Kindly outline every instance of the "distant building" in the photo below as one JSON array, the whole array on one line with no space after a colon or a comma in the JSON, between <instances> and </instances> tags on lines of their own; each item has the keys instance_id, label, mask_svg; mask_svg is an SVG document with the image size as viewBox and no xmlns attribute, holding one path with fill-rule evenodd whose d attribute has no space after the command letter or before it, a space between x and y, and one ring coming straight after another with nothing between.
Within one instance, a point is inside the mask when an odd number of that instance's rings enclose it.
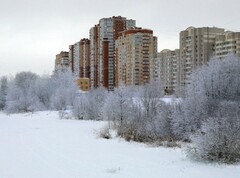
<instances>
[{"instance_id":1,"label":"distant building","mask_svg":"<svg viewBox=\"0 0 240 178\"><path fill-rule=\"evenodd\" d=\"M98 88L100 86L99 77L99 53L100 55L99 46L99 28L100 30L99 24L91 28L89 32L90 44L90 76L91 88Z\"/></svg>"},{"instance_id":2,"label":"distant building","mask_svg":"<svg viewBox=\"0 0 240 178\"><path fill-rule=\"evenodd\" d=\"M135 20L129 20L124 17L118 16L114 16L109 18L103 18L99 20L99 24L96 25L90 29L90 49L91 53L90 57L91 65L91 76L90 74L91 82L91 86L94 88L102 86L109 90L113 90L115 86L115 62L114 58L115 48L115 41L118 37L119 32L128 29L133 26L135 26Z\"/></svg>"},{"instance_id":3,"label":"distant building","mask_svg":"<svg viewBox=\"0 0 240 178\"><path fill-rule=\"evenodd\" d=\"M90 40L88 39L81 39L80 41L75 43L74 45L70 45L69 48L69 59L71 66L72 71L74 74L75 78L90 78Z\"/></svg>"},{"instance_id":4,"label":"distant building","mask_svg":"<svg viewBox=\"0 0 240 178\"><path fill-rule=\"evenodd\" d=\"M214 53L215 42L216 36L220 35L224 33L224 29L222 28L210 27L206 27L198 28L190 27L185 30L180 32L180 81L180 85L183 86L189 83L190 83L189 77L193 70L209 61L210 58L213 57Z\"/></svg>"},{"instance_id":5,"label":"distant building","mask_svg":"<svg viewBox=\"0 0 240 178\"><path fill-rule=\"evenodd\" d=\"M91 89L90 84L90 79L88 78L80 78L76 80L77 84L79 87L81 91L89 91Z\"/></svg>"},{"instance_id":6,"label":"distant building","mask_svg":"<svg viewBox=\"0 0 240 178\"><path fill-rule=\"evenodd\" d=\"M60 53L56 55L55 64L55 70L56 70L63 67L69 67L70 65L69 57L68 52L62 51Z\"/></svg>"},{"instance_id":7,"label":"distant building","mask_svg":"<svg viewBox=\"0 0 240 178\"><path fill-rule=\"evenodd\" d=\"M74 74L74 45L69 45L69 53L68 51L69 55L69 58L70 68Z\"/></svg>"},{"instance_id":8,"label":"distant building","mask_svg":"<svg viewBox=\"0 0 240 178\"><path fill-rule=\"evenodd\" d=\"M178 49L171 51L173 50L164 49L166 50L164 50L157 54L157 58L154 59L154 80L160 80L167 94L172 94L174 90L178 87L180 80L179 72L180 72L179 66L180 60L180 50Z\"/></svg>"},{"instance_id":9,"label":"distant building","mask_svg":"<svg viewBox=\"0 0 240 178\"><path fill-rule=\"evenodd\" d=\"M80 60L79 64L80 70L80 78L89 78L90 80L90 40L85 38L80 40Z\"/></svg>"},{"instance_id":10,"label":"distant building","mask_svg":"<svg viewBox=\"0 0 240 178\"><path fill-rule=\"evenodd\" d=\"M216 36L215 45L215 57L219 58L223 58L230 54L234 54L240 57L240 32L224 32L226 33Z\"/></svg>"},{"instance_id":11,"label":"distant building","mask_svg":"<svg viewBox=\"0 0 240 178\"><path fill-rule=\"evenodd\" d=\"M156 45L157 38L153 36L153 31L148 29L136 28L137 27L120 32L115 44L115 85L117 88L120 84L131 85L142 85L147 83L153 79L153 60L157 53L155 45Z\"/></svg>"}]
</instances>

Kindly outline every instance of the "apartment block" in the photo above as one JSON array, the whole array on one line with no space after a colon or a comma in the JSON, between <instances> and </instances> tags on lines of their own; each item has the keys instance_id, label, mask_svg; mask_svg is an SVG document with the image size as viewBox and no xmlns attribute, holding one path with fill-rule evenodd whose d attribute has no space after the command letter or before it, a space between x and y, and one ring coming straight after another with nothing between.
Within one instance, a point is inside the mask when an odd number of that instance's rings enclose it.
<instances>
[{"instance_id":1,"label":"apartment block","mask_svg":"<svg viewBox=\"0 0 240 178\"><path fill-rule=\"evenodd\" d=\"M224 29L220 28L212 27L206 27L198 28L190 27L185 30L180 32L180 81L180 85L183 86L189 83L190 83L189 77L193 70L209 61L210 58L213 57L214 53L215 40L216 36L220 35L224 33Z\"/></svg>"},{"instance_id":2,"label":"apartment block","mask_svg":"<svg viewBox=\"0 0 240 178\"><path fill-rule=\"evenodd\" d=\"M108 88L108 90L113 90L115 86L115 62L114 58L115 50L115 42L118 37L119 32L127 29L133 26L134 27L136 23L135 20L129 20L124 17L118 16L114 16L109 18L103 18L99 20L99 24L96 25L90 29L90 49L91 53L90 57L91 65L91 87L98 87L102 86Z\"/></svg>"},{"instance_id":3,"label":"apartment block","mask_svg":"<svg viewBox=\"0 0 240 178\"><path fill-rule=\"evenodd\" d=\"M74 45L70 45L69 48L69 59L71 64L71 68L75 78L90 78L90 40L88 39L81 39L80 41L75 43Z\"/></svg>"},{"instance_id":4,"label":"apartment block","mask_svg":"<svg viewBox=\"0 0 240 178\"><path fill-rule=\"evenodd\" d=\"M157 38L153 36L153 31L149 29L145 29L134 27L130 29L126 30L119 33L119 37L116 41L115 50L115 86L117 87L122 84L129 85L142 85L149 82L153 76L151 68L153 65L153 60L157 53L156 48L156 44Z\"/></svg>"},{"instance_id":5,"label":"apartment block","mask_svg":"<svg viewBox=\"0 0 240 178\"><path fill-rule=\"evenodd\" d=\"M90 40L85 38L80 40L80 60L79 64L80 70L79 68L80 74L80 78L90 78Z\"/></svg>"},{"instance_id":6,"label":"apartment block","mask_svg":"<svg viewBox=\"0 0 240 178\"><path fill-rule=\"evenodd\" d=\"M59 68L65 67L69 67L70 65L69 57L69 53L64 51L61 51L60 53L56 55L55 64L55 70L57 70Z\"/></svg>"},{"instance_id":7,"label":"apartment block","mask_svg":"<svg viewBox=\"0 0 240 178\"><path fill-rule=\"evenodd\" d=\"M220 59L225 57L230 54L234 54L240 57L240 32L225 32L224 34L216 36L215 43L215 57L220 58Z\"/></svg>"},{"instance_id":8,"label":"apartment block","mask_svg":"<svg viewBox=\"0 0 240 178\"><path fill-rule=\"evenodd\" d=\"M178 49L172 50L166 49L157 54L157 58L154 59L154 80L160 80L167 94L172 94L173 92L178 86L180 82L180 78L179 74L180 70L179 68L180 60L180 50Z\"/></svg>"},{"instance_id":9,"label":"apartment block","mask_svg":"<svg viewBox=\"0 0 240 178\"><path fill-rule=\"evenodd\" d=\"M90 80L91 88L95 88L99 87L100 82L99 81L99 57L100 53L99 48L99 24L91 28L89 32L90 40L90 74Z\"/></svg>"},{"instance_id":10,"label":"apartment block","mask_svg":"<svg viewBox=\"0 0 240 178\"><path fill-rule=\"evenodd\" d=\"M69 50L68 55L69 53L69 59L70 67L73 73L75 72L74 69L74 45L69 45Z\"/></svg>"}]
</instances>

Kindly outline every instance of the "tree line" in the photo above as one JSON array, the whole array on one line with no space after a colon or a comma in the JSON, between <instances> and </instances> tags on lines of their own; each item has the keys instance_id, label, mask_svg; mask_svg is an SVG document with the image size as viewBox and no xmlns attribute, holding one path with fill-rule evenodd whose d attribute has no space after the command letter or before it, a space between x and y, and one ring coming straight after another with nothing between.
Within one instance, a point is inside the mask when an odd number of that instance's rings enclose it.
<instances>
[{"instance_id":1,"label":"tree line","mask_svg":"<svg viewBox=\"0 0 240 178\"><path fill-rule=\"evenodd\" d=\"M64 111L71 108L74 118L88 120L106 120L109 124L109 128L114 128L119 136L129 140L153 143L160 142L174 143L178 141L190 142L187 153L195 158L231 163L239 161L240 157L240 59L235 56L229 56L224 59L211 59L210 62L194 71L191 76L189 85L185 87L184 92L181 98L175 102L166 103L162 99L164 96L164 91L160 81L153 81L143 86L127 86L122 85L111 93L103 88L99 88L86 93L79 92L71 72L66 69L57 71L51 76L39 76L30 72L22 72L17 74L12 78L2 77L0 81L0 108L8 113L31 112L45 110L53 110Z\"/></svg>"}]
</instances>

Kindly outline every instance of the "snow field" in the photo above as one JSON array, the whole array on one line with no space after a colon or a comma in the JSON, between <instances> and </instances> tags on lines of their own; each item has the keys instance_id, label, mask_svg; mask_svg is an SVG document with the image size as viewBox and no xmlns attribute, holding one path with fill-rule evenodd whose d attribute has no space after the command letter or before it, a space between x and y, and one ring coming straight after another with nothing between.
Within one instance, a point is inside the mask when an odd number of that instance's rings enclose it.
<instances>
[{"instance_id":1,"label":"snow field","mask_svg":"<svg viewBox=\"0 0 240 178\"><path fill-rule=\"evenodd\" d=\"M6 115L0 112L0 178L162 178L234 178L238 178L240 174L240 165L222 165L210 163L196 162L189 159L180 148L173 148L151 147L147 145L133 142L127 142L122 139L116 138L106 140L98 137L98 131L106 124L105 122L69 120L58 119L58 112L38 112L33 114L20 114Z\"/></svg>"}]
</instances>

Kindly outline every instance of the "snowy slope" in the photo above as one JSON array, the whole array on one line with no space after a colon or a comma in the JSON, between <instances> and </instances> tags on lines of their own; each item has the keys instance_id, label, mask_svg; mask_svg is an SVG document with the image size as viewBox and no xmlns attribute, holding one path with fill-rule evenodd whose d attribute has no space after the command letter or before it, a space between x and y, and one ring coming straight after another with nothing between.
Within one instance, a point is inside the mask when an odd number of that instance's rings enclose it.
<instances>
[{"instance_id":1,"label":"snowy slope","mask_svg":"<svg viewBox=\"0 0 240 178\"><path fill-rule=\"evenodd\" d=\"M240 165L231 166L206 163L200 163L189 160L179 148L160 148L152 147L142 144L130 142L130 143L118 138L108 140L97 138L96 132L106 123L102 122L87 121L67 120L59 120L56 112L40 112L33 114L17 114L8 116L0 112L0 178L162 178L229 178L238 178L240 174Z\"/></svg>"}]
</instances>

